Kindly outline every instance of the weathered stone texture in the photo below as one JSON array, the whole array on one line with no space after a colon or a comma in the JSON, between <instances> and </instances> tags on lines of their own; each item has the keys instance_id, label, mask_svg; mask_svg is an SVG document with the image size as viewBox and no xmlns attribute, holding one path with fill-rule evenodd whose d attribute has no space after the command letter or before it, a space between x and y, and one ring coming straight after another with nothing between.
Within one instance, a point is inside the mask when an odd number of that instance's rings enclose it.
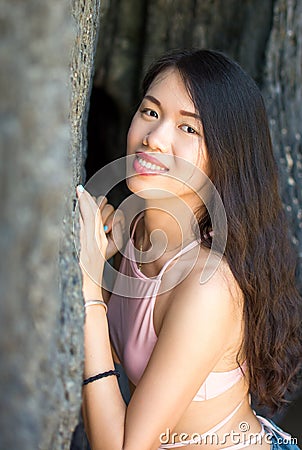
<instances>
[{"instance_id":1,"label":"weathered stone texture","mask_svg":"<svg viewBox=\"0 0 302 450\"><path fill-rule=\"evenodd\" d=\"M253 2L246 0L238 2L238 0L204 0L200 1L192 0L185 1L181 0L156 0L148 3L146 32L144 44L144 64L149 64L152 59L160 55L168 48L192 47L201 48L212 48L227 52L231 56L238 60L254 78L261 78L261 62L264 55L264 47L269 35L273 0L253 0Z\"/></svg>"},{"instance_id":2,"label":"weathered stone texture","mask_svg":"<svg viewBox=\"0 0 302 450\"><path fill-rule=\"evenodd\" d=\"M1 407L0 420L0 448L4 450L69 449L72 432L78 420L81 400L81 386L83 355L82 344L83 314L79 271L73 239L74 186L81 180L87 104L91 82L94 48L98 25L99 1L75 1L71 4L57 0L47 2L14 0L2 2L0 12L0 97L1 162L0 171L2 199L1 203L0 246L1 255L0 290ZM70 66L71 56L73 72L70 84Z\"/></svg>"},{"instance_id":3,"label":"weathered stone texture","mask_svg":"<svg viewBox=\"0 0 302 450\"><path fill-rule=\"evenodd\" d=\"M280 173L282 196L285 208L290 225L293 244L296 246L299 259L299 282L302 293L302 154L302 2L291 0L278 0L275 5L274 18L274 24L267 51L266 81L264 92L267 102L274 148L278 162Z\"/></svg>"}]
</instances>

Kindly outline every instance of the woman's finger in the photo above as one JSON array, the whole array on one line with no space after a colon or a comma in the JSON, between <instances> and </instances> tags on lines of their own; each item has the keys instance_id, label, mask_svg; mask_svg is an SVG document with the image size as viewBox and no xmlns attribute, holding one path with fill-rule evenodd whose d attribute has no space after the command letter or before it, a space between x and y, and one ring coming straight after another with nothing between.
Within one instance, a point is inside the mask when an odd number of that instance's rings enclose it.
<instances>
[{"instance_id":1,"label":"woman's finger","mask_svg":"<svg viewBox=\"0 0 302 450\"><path fill-rule=\"evenodd\" d=\"M114 210L114 207L110 204L108 204L108 200L105 196L101 195L102 196L94 197L96 196L91 196L91 197L101 212L102 221L103 223L102 227L104 228L105 233L109 233L111 231L111 227L106 223L108 218Z\"/></svg>"},{"instance_id":2,"label":"woman's finger","mask_svg":"<svg viewBox=\"0 0 302 450\"><path fill-rule=\"evenodd\" d=\"M121 230L124 230L125 223L125 219L124 215L122 211L118 209L115 210L113 209L110 214L104 222L108 227L107 233L111 232L113 228L115 229L118 224L121 226Z\"/></svg>"},{"instance_id":3,"label":"woman's finger","mask_svg":"<svg viewBox=\"0 0 302 450\"><path fill-rule=\"evenodd\" d=\"M122 248L124 239L125 220L123 212L121 210L117 210L110 215L106 223L108 226L108 230L107 234L108 242L106 257L108 259L114 255L118 251Z\"/></svg>"},{"instance_id":4,"label":"woman's finger","mask_svg":"<svg viewBox=\"0 0 302 450\"><path fill-rule=\"evenodd\" d=\"M105 196L101 195L101 196L96 197L96 203L100 209L104 209L102 208L107 204L108 200Z\"/></svg>"},{"instance_id":5,"label":"woman's finger","mask_svg":"<svg viewBox=\"0 0 302 450\"><path fill-rule=\"evenodd\" d=\"M87 191L81 186L77 186L77 194L79 203L80 213L82 217L84 224L86 225L89 232L93 232L92 231L95 225L96 216L98 209L97 205L93 198L88 191Z\"/></svg>"},{"instance_id":6,"label":"woman's finger","mask_svg":"<svg viewBox=\"0 0 302 450\"><path fill-rule=\"evenodd\" d=\"M102 218L103 222L103 224L108 226L109 228L109 223L110 217L114 215L114 211L115 211L113 206L109 204L106 204L104 208L101 211Z\"/></svg>"},{"instance_id":7,"label":"woman's finger","mask_svg":"<svg viewBox=\"0 0 302 450\"><path fill-rule=\"evenodd\" d=\"M84 223L82 218L81 215L79 215L80 230L79 234L80 240L81 249L82 248L86 246L87 239L86 241L86 236Z\"/></svg>"},{"instance_id":8,"label":"woman's finger","mask_svg":"<svg viewBox=\"0 0 302 450\"><path fill-rule=\"evenodd\" d=\"M80 212L83 220L85 223L85 217L87 217L91 212L91 204L89 201L89 193L82 187L84 186L78 185L76 191L78 199Z\"/></svg>"}]
</instances>

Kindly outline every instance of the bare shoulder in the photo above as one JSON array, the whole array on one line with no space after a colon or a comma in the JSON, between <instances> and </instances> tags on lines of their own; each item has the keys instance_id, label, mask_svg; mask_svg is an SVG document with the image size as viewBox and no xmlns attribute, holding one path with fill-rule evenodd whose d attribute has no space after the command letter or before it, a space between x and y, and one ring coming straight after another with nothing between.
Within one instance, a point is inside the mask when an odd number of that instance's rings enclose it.
<instances>
[{"instance_id":1,"label":"bare shoulder","mask_svg":"<svg viewBox=\"0 0 302 450\"><path fill-rule=\"evenodd\" d=\"M243 301L243 294L225 258L210 254L207 249L201 249L200 253L192 270L180 284L175 287L173 294L173 302L175 306L179 305L180 309L188 308L196 312L196 314L210 313L211 310L214 310L217 318L221 315L227 318L228 316L237 318L242 315Z\"/></svg>"},{"instance_id":2,"label":"bare shoulder","mask_svg":"<svg viewBox=\"0 0 302 450\"><path fill-rule=\"evenodd\" d=\"M242 292L235 278L225 257L212 253L207 249L201 248L199 255L194 266L188 276L184 280L179 287L189 291L197 289L200 292L210 292L215 293L215 291L228 298L240 301L242 300Z\"/></svg>"}]
</instances>

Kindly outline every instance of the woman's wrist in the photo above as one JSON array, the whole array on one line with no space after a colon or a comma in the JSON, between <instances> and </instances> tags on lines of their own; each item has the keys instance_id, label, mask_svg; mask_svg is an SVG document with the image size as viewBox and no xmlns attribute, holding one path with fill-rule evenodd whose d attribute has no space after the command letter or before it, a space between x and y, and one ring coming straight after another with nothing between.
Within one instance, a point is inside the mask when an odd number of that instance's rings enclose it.
<instances>
[{"instance_id":1,"label":"woman's wrist","mask_svg":"<svg viewBox=\"0 0 302 450\"><path fill-rule=\"evenodd\" d=\"M100 306L105 309L105 313L107 313L107 304L102 300L87 300L84 305L86 311L87 309L87 308L95 306Z\"/></svg>"},{"instance_id":2,"label":"woman's wrist","mask_svg":"<svg viewBox=\"0 0 302 450\"><path fill-rule=\"evenodd\" d=\"M84 302L86 303L87 301L94 300L103 300L102 289L99 285L93 282L83 282L82 293L83 291Z\"/></svg>"}]
</instances>

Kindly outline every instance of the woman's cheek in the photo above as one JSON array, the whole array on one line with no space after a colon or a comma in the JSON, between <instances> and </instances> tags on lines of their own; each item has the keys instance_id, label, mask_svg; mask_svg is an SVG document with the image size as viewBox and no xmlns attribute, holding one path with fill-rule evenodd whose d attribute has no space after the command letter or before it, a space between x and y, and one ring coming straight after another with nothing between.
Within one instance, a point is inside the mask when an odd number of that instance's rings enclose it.
<instances>
[{"instance_id":1,"label":"woman's cheek","mask_svg":"<svg viewBox=\"0 0 302 450\"><path fill-rule=\"evenodd\" d=\"M199 144L195 141L196 142L191 142L187 140L183 139L178 148L177 156L185 160L194 165L198 164L199 158L200 149Z\"/></svg>"},{"instance_id":2,"label":"woman's cheek","mask_svg":"<svg viewBox=\"0 0 302 450\"><path fill-rule=\"evenodd\" d=\"M144 130L143 123L135 117L134 117L128 131L127 140L127 153L130 154L134 153L137 149L141 147L143 138L144 138Z\"/></svg>"}]
</instances>

